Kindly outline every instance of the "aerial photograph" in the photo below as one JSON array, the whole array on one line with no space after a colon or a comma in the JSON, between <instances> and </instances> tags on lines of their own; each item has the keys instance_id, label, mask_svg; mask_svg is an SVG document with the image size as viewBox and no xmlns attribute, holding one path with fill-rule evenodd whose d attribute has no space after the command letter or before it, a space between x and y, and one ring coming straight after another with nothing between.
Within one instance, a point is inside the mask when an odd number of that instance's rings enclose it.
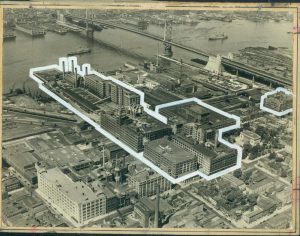
<instances>
[{"instance_id":1,"label":"aerial photograph","mask_svg":"<svg viewBox=\"0 0 300 236\"><path fill-rule=\"evenodd\" d=\"M262 8L247 10L189 10L59 9L25 8L4 8L3 14L2 181L2 228L25 228L108 229L190 229L229 230L233 229L288 230L294 228L292 210L293 154L293 37L300 32L293 25L293 14L288 11L266 11Z\"/></svg>"}]
</instances>

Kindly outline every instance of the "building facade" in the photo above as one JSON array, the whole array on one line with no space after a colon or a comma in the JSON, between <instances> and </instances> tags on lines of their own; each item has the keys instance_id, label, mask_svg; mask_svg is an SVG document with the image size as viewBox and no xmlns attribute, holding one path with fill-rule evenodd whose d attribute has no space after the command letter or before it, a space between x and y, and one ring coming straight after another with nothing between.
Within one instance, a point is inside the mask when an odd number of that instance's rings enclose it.
<instances>
[{"instance_id":1,"label":"building facade","mask_svg":"<svg viewBox=\"0 0 300 236\"><path fill-rule=\"evenodd\" d=\"M252 144L250 145L254 146L260 143L261 139L261 137L257 134L253 132L246 130L245 130L240 133L240 138L243 140L244 144Z\"/></svg>"},{"instance_id":2,"label":"building facade","mask_svg":"<svg viewBox=\"0 0 300 236\"><path fill-rule=\"evenodd\" d=\"M106 89L107 83L106 81L99 78L98 76L94 75L86 75L84 78L84 84L85 88L86 88L93 93L101 98L107 97L106 96Z\"/></svg>"},{"instance_id":3,"label":"building facade","mask_svg":"<svg viewBox=\"0 0 300 236\"><path fill-rule=\"evenodd\" d=\"M191 153L182 149L177 146L171 141L166 138L162 138L147 143L145 144L144 157L146 158L175 178L176 178L185 174L190 173L197 170L197 158Z\"/></svg>"},{"instance_id":4,"label":"building facade","mask_svg":"<svg viewBox=\"0 0 300 236\"><path fill-rule=\"evenodd\" d=\"M83 225L96 218L102 215L106 214L106 196L101 192L97 193L92 191L85 183L81 182L73 182L72 179L65 175L59 168L55 168L46 170L41 168L36 165L38 176L38 191L43 198L44 198L54 206L63 216L79 225Z\"/></svg>"},{"instance_id":5,"label":"building facade","mask_svg":"<svg viewBox=\"0 0 300 236\"><path fill-rule=\"evenodd\" d=\"M137 193L139 198L152 196L156 194L156 186L159 185L160 187L160 191L161 193L165 191L170 190L172 187L172 183L168 180L157 173L151 172L145 169L130 175L128 179L128 182L130 186L132 186Z\"/></svg>"}]
</instances>

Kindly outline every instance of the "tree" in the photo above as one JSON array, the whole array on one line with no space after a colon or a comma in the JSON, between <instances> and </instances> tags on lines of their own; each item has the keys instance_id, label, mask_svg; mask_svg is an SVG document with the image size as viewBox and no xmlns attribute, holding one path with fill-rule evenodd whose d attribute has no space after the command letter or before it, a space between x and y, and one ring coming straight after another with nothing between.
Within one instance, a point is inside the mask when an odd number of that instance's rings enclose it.
<instances>
[{"instance_id":1,"label":"tree","mask_svg":"<svg viewBox=\"0 0 300 236\"><path fill-rule=\"evenodd\" d=\"M245 145L244 143L243 150L243 159L244 159L248 156L250 149L251 151L252 146L251 145L246 143Z\"/></svg>"},{"instance_id":2,"label":"tree","mask_svg":"<svg viewBox=\"0 0 300 236\"><path fill-rule=\"evenodd\" d=\"M271 160L276 159L277 156L275 152L273 152L269 154L268 158Z\"/></svg>"},{"instance_id":3,"label":"tree","mask_svg":"<svg viewBox=\"0 0 300 236\"><path fill-rule=\"evenodd\" d=\"M257 204L257 198L258 196L254 194L250 194L247 198L248 202L250 206L253 206Z\"/></svg>"},{"instance_id":4,"label":"tree","mask_svg":"<svg viewBox=\"0 0 300 236\"><path fill-rule=\"evenodd\" d=\"M287 171L285 169L281 169L280 173L281 171L280 176L281 177L286 178L287 176Z\"/></svg>"},{"instance_id":5,"label":"tree","mask_svg":"<svg viewBox=\"0 0 300 236\"><path fill-rule=\"evenodd\" d=\"M248 122L244 124L243 127L245 129L249 129L250 127L250 123Z\"/></svg>"},{"instance_id":6,"label":"tree","mask_svg":"<svg viewBox=\"0 0 300 236\"><path fill-rule=\"evenodd\" d=\"M280 157L276 157L275 160L277 162L283 162L284 160L284 159Z\"/></svg>"},{"instance_id":7,"label":"tree","mask_svg":"<svg viewBox=\"0 0 300 236\"><path fill-rule=\"evenodd\" d=\"M235 177L240 179L242 175L242 173L241 169L238 169L233 172L233 176L235 176Z\"/></svg>"}]
</instances>

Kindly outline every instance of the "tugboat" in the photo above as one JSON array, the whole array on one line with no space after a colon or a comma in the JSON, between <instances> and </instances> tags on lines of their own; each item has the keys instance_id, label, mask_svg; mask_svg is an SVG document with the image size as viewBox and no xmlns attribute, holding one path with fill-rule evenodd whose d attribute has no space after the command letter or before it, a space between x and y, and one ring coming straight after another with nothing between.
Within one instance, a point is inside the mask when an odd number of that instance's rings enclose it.
<instances>
[{"instance_id":1,"label":"tugboat","mask_svg":"<svg viewBox=\"0 0 300 236\"><path fill-rule=\"evenodd\" d=\"M89 48L81 48L75 51L70 52L67 54L68 56L79 55L87 53L90 53L91 51L91 49Z\"/></svg>"},{"instance_id":2,"label":"tugboat","mask_svg":"<svg viewBox=\"0 0 300 236\"><path fill-rule=\"evenodd\" d=\"M208 38L210 39L207 40L223 40L228 39L228 36L223 33L224 34L218 34L214 36Z\"/></svg>"}]
</instances>

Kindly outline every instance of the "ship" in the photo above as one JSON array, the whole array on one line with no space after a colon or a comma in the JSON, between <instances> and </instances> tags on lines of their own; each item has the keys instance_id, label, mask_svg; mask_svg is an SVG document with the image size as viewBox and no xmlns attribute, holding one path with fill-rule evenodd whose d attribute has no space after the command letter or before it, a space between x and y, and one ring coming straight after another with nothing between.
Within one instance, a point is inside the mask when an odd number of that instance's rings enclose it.
<instances>
[{"instance_id":1,"label":"ship","mask_svg":"<svg viewBox=\"0 0 300 236\"><path fill-rule=\"evenodd\" d=\"M16 34L15 36L14 32L4 32L3 36L3 40L5 41L14 40L16 39Z\"/></svg>"},{"instance_id":2,"label":"ship","mask_svg":"<svg viewBox=\"0 0 300 236\"><path fill-rule=\"evenodd\" d=\"M80 49L70 52L67 54L68 56L79 55L87 53L90 53L91 51L91 49L89 48L80 48Z\"/></svg>"},{"instance_id":3,"label":"ship","mask_svg":"<svg viewBox=\"0 0 300 236\"><path fill-rule=\"evenodd\" d=\"M209 40L223 40L228 39L228 36L223 33L224 34L218 34L214 36L209 37L208 41Z\"/></svg>"}]
</instances>

